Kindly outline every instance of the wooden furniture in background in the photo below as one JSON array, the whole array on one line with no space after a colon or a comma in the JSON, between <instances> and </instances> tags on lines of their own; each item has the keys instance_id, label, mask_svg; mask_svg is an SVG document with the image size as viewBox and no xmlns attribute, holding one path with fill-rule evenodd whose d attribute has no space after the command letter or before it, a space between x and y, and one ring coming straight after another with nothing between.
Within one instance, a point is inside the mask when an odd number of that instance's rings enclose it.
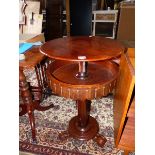
<instances>
[{"instance_id":1,"label":"wooden furniture in background","mask_svg":"<svg viewBox=\"0 0 155 155\"><path fill-rule=\"evenodd\" d=\"M24 105L20 108L22 108L22 111L18 114L21 116L25 114L27 112L29 117L32 133L32 138L35 142L36 140L35 124L34 114L33 111L34 111L33 109L33 105L34 103L32 99L32 95L29 89L29 86L27 82L24 74L22 69L20 69L19 72L19 88L22 99L24 104L21 105Z\"/></svg>"},{"instance_id":2,"label":"wooden furniture in background","mask_svg":"<svg viewBox=\"0 0 155 155\"><path fill-rule=\"evenodd\" d=\"M117 37L118 40L135 41L135 3L131 1L132 2L128 1L130 2L121 2L120 8L120 12L118 24Z\"/></svg>"},{"instance_id":3,"label":"wooden furniture in background","mask_svg":"<svg viewBox=\"0 0 155 155\"><path fill-rule=\"evenodd\" d=\"M124 150L125 154L126 155L130 154L128 153L134 151L135 149L135 99L133 99L130 106L129 110L127 114L127 121L124 128L121 138L119 143L118 148Z\"/></svg>"},{"instance_id":4,"label":"wooden furniture in background","mask_svg":"<svg viewBox=\"0 0 155 155\"><path fill-rule=\"evenodd\" d=\"M35 68L38 83L38 87L32 87L31 85L32 92L34 95L35 100L39 100L40 101L44 98L46 94L44 92L47 86L47 79L45 73L46 65L45 67L46 56L40 53L39 50L39 46L35 46L37 47L33 47L29 50L24 53L25 57L25 60L19 61L19 66L22 70L27 69ZM39 41L43 42L45 41L44 36L45 35L41 34L27 40L25 41L28 42L35 42Z\"/></svg>"},{"instance_id":5,"label":"wooden furniture in background","mask_svg":"<svg viewBox=\"0 0 155 155\"><path fill-rule=\"evenodd\" d=\"M19 116L25 115L27 113L29 117L30 124L32 133L32 139L35 143L36 139L35 122L34 114L34 110L43 111L47 110L53 107L54 107L52 103L51 105L46 107L40 106L40 102L35 100L33 100L32 93L31 93L29 85L23 72L22 68L20 68L19 71L19 86L20 94L22 99L22 103L20 103L20 109Z\"/></svg>"},{"instance_id":6,"label":"wooden furniture in background","mask_svg":"<svg viewBox=\"0 0 155 155\"><path fill-rule=\"evenodd\" d=\"M49 92L47 92L47 88L48 88L47 84L47 80L45 72L46 68L44 61L45 61L46 57L47 56L45 56L39 52L39 47L33 47L25 53L24 52L25 58L25 60L20 61L19 64L20 73L19 77L21 97L23 102L21 103L20 104L20 111L19 115L21 116L27 113L28 113L29 118L32 132L32 138L35 142L36 140L35 124L34 113L33 115L34 110L43 111L47 110L53 107L53 104L52 104L48 106L41 106L40 103L41 100L46 97ZM24 69L28 69L29 68L35 68L38 82L38 87L30 86L26 80L26 78L23 72ZM29 42L44 41L44 37L41 35L39 35L35 37L28 40L26 41Z\"/></svg>"},{"instance_id":7,"label":"wooden furniture in background","mask_svg":"<svg viewBox=\"0 0 155 155\"><path fill-rule=\"evenodd\" d=\"M95 10L97 11L92 11L92 17L91 21L92 25L91 31L89 35L97 36L101 36L109 38L115 39L116 33L117 22L118 16L118 10ZM69 17L67 10L62 12L64 17L63 19L64 29L65 29L65 25L68 27L66 27L67 29L67 35L65 30L64 30L63 35L64 36L69 36L70 34L70 21L68 21ZM77 25L83 24L81 23L77 23Z\"/></svg>"},{"instance_id":8,"label":"wooden furniture in background","mask_svg":"<svg viewBox=\"0 0 155 155\"><path fill-rule=\"evenodd\" d=\"M135 138L134 123L134 104L135 104L133 99L134 95L135 79L135 75L134 71L135 65L135 49L133 48L129 48L126 53L123 53L121 57L120 66L120 73L116 86L116 90L114 98L114 131L115 143L116 147L123 149L126 151L134 151L135 147L135 141L134 136Z\"/></svg>"},{"instance_id":9,"label":"wooden furniture in background","mask_svg":"<svg viewBox=\"0 0 155 155\"><path fill-rule=\"evenodd\" d=\"M43 92L46 86L47 80L44 73L45 73L45 65L44 67L45 59L46 58L43 54L39 53L39 47L33 47L24 54L25 56L25 60L23 60L19 62L19 66L22 70L27 69L31 69L35 68L35 70L37 78L38 86L31 86L32 92L34 96L34 99L37 100L41 101L43 97Z\"/></svg>"},{"instance_id":10,"label":"wooden furniture in background","mask_svg":"<svg viewBox=\"0 0 155 155\"><path fill-rule=\"evenodd\" d=\"M116 32L117 20L118 14L118 10L95 10L97 11L93 11L93 21L92 19L93 27L93 33L92 31L93 36L101 36L114 39L115 37Z\"/></svg>"},{"instance_id":11,"label":"wooden furniture in background","mask_svg":"<svg viewBox=\"0 0 155 155\"><path fill-rule=\"evenodd\" d=\"M82 35L91 35L92 23L91 25L92 15L92 0L84 0L86 1L80 0L73 0L75 1L69 0L64 0L65 2L65 10L63 10L63 37L69 36Z\"/></svg>"},{"instance_id":12,"label":"wooden furniture in background","mask_svg":"<svg viewBox=\"0 0 155 155\"><path fill-rule=\"evenodd\" d=\"M49 62L48 63L47 57L39 52L39 46L34 46L36 47L32 47L31 49L24 53L25 57L25 60L19 61L19 67L24 70L25 69L30 69L35 68L38 83L38 87L33 87L31 86L32 93L34 94L34 98L37 100L41 101L42 99L47 97L50 93L50 91L47 84L47 80L46 76L45 71L47 67ZM28 39L22 40L19 41L24 42L28 42L32 43L37 42L39 41L43 43L45 42L45 38L43 33L38 35L37 35ZM25 35L25 38L29 37L29 34L27 37L27 34L22 34L24 35L20 37L23 39Z\"/></svg>"},{"instance_id":13,"label":"wooden furniture in background","mask_svg":"<svg viewBox=\"0 0 155 155\"><path fill-rule=\"evenodd\" d=\"M70 29L70 35L73 36L88 35L86 36L91 35L92 31L92 0L70 0L70 24L71 22Z\"/></svg>"},{"instance_id":14,"label":"wooden furniture in background","mask_svg":"<svg viewBox=\"0 0 155 155\"><path fill-rule=\"evenodd\" d=\"M56 60L49 65L47 72L48 81L50 86L54 92L54 93L64 97L69 98L76 100L78 107L78 115L74 117L70 120L68 130L60 134L61 138L73 137L82 140L88 140L93 139L100 146L105 146L106 138L98 134L99 129L99 125L95 118L89 115L90 111L91 100L95 98L99 98L107 95L111 92L115 86L116 79L118 74L118 65L115 63L109 60L110 59L118 57L124 51L124 47L120 43L115 40L109 39L102 37L91 37L85 36L81 37L71 37L55 39L51 41L47 42L40 47L40 52L51 58Z\"/></svg>"},{"instance_id":15,"label":"wooden furniture in background","mask_svg":"<svg viewBox=\"0 0 155 155\"><path fill-rule=\"evenodd\" d=\"M62 0L47 0L46 3L46 22L45 39L46 41L56 38L62 37L62 13L63 5Z\"/></svg>"}]
</instances>

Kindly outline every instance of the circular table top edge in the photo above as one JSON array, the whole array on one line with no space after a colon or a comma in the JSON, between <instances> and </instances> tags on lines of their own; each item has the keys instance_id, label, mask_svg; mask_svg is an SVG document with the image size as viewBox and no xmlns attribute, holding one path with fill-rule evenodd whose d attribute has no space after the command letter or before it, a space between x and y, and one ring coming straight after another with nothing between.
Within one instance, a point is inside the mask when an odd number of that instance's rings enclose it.
<instances>
[{"instance_id":1,"label":"circular table top edge","mask_svg":"<svg viewBox=\"0 0 155 155\"><path fill-rule=\"evenodd\" d=\"M74 61L95 61L106 60L119 57L120 56L123 51L124 53L125 48L119 41L103 37L97 36L90 37L88 36L75 36L73 37L59 38L48 41L43 44L40 48L40 52L50 58L59 60ZM79 56L86 57L83 59L79 59ZM82 49L85 49L85 52L82 51Z\"/></svg>"}]
</instances>

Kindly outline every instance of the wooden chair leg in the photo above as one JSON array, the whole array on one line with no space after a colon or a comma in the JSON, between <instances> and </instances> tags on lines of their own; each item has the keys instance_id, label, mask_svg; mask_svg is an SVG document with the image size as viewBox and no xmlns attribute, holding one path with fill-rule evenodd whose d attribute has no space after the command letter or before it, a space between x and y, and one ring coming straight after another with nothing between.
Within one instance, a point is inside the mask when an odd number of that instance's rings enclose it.
<instances>
[{"instance_id":1,"label":"wooden chair leg","mask_svg":"<svg viewBox=\"0 0 155 155\"><path fill-rule=\"evenodd\" d=\"M35 123L34 112L31 105L30 107L28 106L27 105L29 119L31 127L32 135L33 142L36 142L36 136Z\"/></svg>"},{"instance_id":2,"label":"wooden chair leg","mask_svg":"<svg viewBox=\"0 0 155 155\"><path fill-rule=\"evenodd\" d=\"M54 104L52 104L48 106L41 106L39 102L35 101L33 104L34 109L38 110L39 111L44 111L49 110L49 109L54 107Z\"/></svg>"}]
</instances>

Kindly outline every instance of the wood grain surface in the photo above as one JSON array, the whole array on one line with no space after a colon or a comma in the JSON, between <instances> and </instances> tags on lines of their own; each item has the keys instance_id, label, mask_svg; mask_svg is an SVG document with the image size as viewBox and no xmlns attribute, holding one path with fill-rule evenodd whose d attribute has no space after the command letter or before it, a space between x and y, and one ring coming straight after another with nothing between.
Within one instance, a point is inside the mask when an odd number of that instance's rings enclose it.
<instances>
[{"instance_id":1,"label":"wood grain surface","mask_svg":"<svg viewBox=\"0 0 155 155\"><path fill-rule=\"evenodd\" d=\"M130 103L131 97L133 93L135 84L135 79L134 66L134 48L133 48L129 50L129 52L122 54L121 60L120 63L120 73L116 86L116 90L114 98L114 131L115 141L115 145L118 146L120 141L121 137L124 127ZM130 59L133 60L133 61L130 61Z\"/></svg>"},{"instance_id":2,"label":"wood grain surface","mask_svg":"<svg viewBox=\"0 0 155 155\"><path fill-rule=\"evenodd\" d=\"M90 36L78 36L76 37L68 37L55 39L47 42L40 47L40 52L49 57L55 59L71 61L84 61L77 58L80 56L86 56L85 61L94 61L105 60L113 58L116 58L121 55L122 52L124 52L124 48L121 43L118 42L118 41L102 37L98 36L88 37Z\"/></svg>"}]
</instances>

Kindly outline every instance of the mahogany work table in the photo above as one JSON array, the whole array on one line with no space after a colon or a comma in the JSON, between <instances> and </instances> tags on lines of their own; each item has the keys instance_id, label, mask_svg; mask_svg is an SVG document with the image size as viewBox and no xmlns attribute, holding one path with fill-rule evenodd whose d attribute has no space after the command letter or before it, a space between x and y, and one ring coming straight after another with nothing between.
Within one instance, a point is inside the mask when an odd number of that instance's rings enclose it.
<instances>
[{"instance_id":1,"label":"mahogany work table","mask_svg":"<svg viewBox=\"0 0 155 155\"><path fill-rule=\"evenodd\" d=\"M43 44L40 48L40 52L50 58L55 59L48 67L47 72L47 76L49 83L49 85L54 93L66 98L70 98L76 101L78 108L78 115L74 117L70 120L68 129L66 132L62 132L60 135L61 138L73 137L82 140L88 140L93 139L100 146L104 146L105 142L107 141L106 138L98 134L99 130L99 126L97 120L90 115L90 108L91 100L99 98L103 96L107 96L113 89L115 87L116 79L118 75L118 65L110 60L119 57L124 50L124 47L120 43L115 40L109 39L103 37L95 36L91 37L87 36L78 36L76 37L59 38L47 42Z\"/></svg>"}]
</instances>

